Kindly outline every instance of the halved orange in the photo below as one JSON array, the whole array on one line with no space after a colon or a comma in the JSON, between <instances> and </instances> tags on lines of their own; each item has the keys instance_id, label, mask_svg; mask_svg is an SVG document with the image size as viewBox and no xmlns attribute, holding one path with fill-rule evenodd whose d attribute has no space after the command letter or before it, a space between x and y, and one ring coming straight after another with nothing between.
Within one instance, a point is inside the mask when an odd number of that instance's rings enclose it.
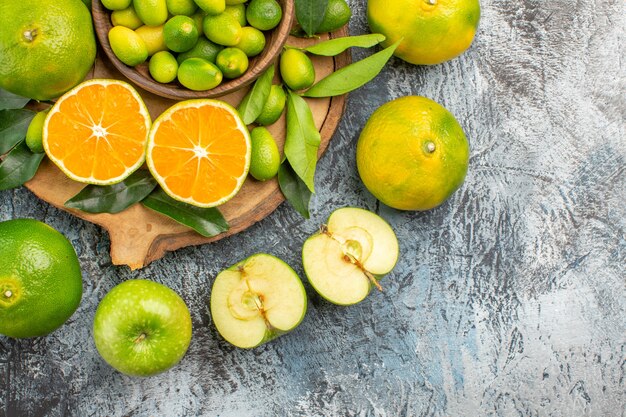
<instances>
[{"instance_id":1,"label":"halved orange","mask_svg":"<svg viewBox=\"0 0 626 417\"><path fill-rule=\"evenodd\" d=\"M225 203L237 193L245 180L249 170L251 151L250 137L247 128L234 108L220 100L199 99L180 102L168 109L155 120L149 135L147 158L148 167L164 191L173 198L200 207L213 207Z\"/></svg>"},{"instance_id":2,"label":"halved orange","mask_svg":"<svg viewBox=\"0 0 626 417\"><path fill-rule=\"evenodd\" d=\"M143 101L135 89L127 83L115 80L93 79L82 83L59 98L48 114L44 123L43 136L43 145L47 155L69 178L80 182L101 185L113 184L122 181L142 165L145 160L145 153L151 122L151 118Z\"/></svg>"}]
</instances>

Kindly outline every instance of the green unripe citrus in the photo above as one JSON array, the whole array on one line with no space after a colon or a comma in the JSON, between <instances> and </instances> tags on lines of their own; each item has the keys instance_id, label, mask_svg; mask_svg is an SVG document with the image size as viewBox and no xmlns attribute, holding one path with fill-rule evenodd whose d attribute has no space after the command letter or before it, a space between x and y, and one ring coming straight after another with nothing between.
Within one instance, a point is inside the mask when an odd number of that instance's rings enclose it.
<instances>
[{"instance_id":1,"label":"green unripe citrus","mask_svg":"<svg viewBox=\"0 0 626 417\"><path fill-rule=\"evenodd\" d=\"M280 67L281 76L285 84L292 90L301 90L309 87L315 82L315 70L312 62L308 56L300 50L294 49L287 49L281 54L279 67Z\"/></svg>"},{"instance_id":2,"label":"green unripe citrus","mask_svg":"<svg viewBox=\"0 0 626 417\"><path fill-rule=\"evenodd\" d=\"M124 64L131 66L135 66L145 61L148 57L148 50L146 45L142 38L134 31L123 26L115 26L108 33L109 42L114 53Z\"/></svg>"},{"instance_id":3,"label":"green unripe citrus","mask_svg":"<svg viewBox=\"0 0 626 417\"><path fill-rule=\"evenodd\" d=\"M272 85L270 91L269 95L264 105L260 114L255 121L258 124L264 126L270 125L276 122L280 117L284 109L286 101L286 95L284 89L279 85Z\"/></svg>"},{"instance_id":4,"label":"green unripe citrus","mask_svg":"<svg viewBox=\"0 0 626 417\"><path fill-rule=\"evenodd\" d=\"M259 181L269 180L274 177L278 172L280 165L280 154L274 138L268 130L264 127L256 127L250 132L251 144L251 158L249 174Z\"/></svg>"}]
</instances>

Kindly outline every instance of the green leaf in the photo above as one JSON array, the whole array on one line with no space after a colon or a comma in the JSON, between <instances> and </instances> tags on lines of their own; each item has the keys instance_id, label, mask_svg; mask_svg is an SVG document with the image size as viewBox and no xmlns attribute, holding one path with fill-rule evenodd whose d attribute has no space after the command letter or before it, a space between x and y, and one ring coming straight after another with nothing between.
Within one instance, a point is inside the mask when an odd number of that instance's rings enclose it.
<instances>
[{"instance_id":1,"label":"green leaf","mask_svg":"<svg viewBox=\"0 0 626 417\"><path fill-rule=\"evenodd\" d=\"M400 42L400 40L394 44L381 51L361 60L344 67L332 73L318 82L302 94L306 97L329 97L341 95L354 90L362 86L377 76L391 57Z\"/></svg>"},{"instance_id":2,"label":"green leaf","mask_svg":"<svg viewBox=\"0 0 626 417\"><path fill-rule=\"evenodd\" d=\"M29 98L22 97L14 94L0 88L0 110L9 109L20 109L24 107L30 100Z\"/></svg>"},{"instance_id":3,"label":"green leaf","mask_svg":"<svg viewBox=\"0 0 626 417\"><path fill-rule=\"evenodd\" d=\"M10 150L22 140L24 139L30 122L36 113L32 111L23 109L7 109L3 110L0 110L0 156Z\"/></svg>"},{"instance_id":4,"label":"green leaf","mask_svg":"<svg viewBox=\"0 0 626 417\"><path fill-rule=\"evenodd\" d=\"M273 64L257 79L253 86L243 99L238 108L238 111L245 125L251 124L260 115L269 95L275 70Z\"/></svg>"},{"instance_id":5,"label":"green leaf","mask_svg":"<svg viewBox=\"0 0 626 417\"><path fill-rule=\"evenodd\" d=\"M107 186L88 185L72 198L65 202L65 206L71 208L79 209L85 212L94 213L109 213L114 214L122 211L147 197L157 187L157 183L148 170L138 170L123 181L119 183Z\"/></svg>"},{"instance_id":6,"label":"green leaf","mask_svg":"<svg viewBox=\"0 0 626 417\"><path fill-rule=\"evenodd\" d=\"M286 121L287 127L284 149L284 153L294 171L304 182L312 193L314 190L314 177L317 160L317 154L321 139L320 133L315 125L312 113L308 104L304 99L291 91L288 91Z\"/></svg>"},{"instance_id":7,"label":"green leaf","mask_svg":"<svg viewBox=\"0 0 626 417\"><path fill-rule=\"evenodd\" d=\"M378 44L387 38L381 34L366 34L368 35L350 36L332 39L315 44L303 49L306 51L316 55L325 56L335 56L341 53L347 49L353 47L369 48Z\"/></svg>"},{"instance_id":8,"label":"green leaf","mask_svg":"<svg viewBox=\"0 0 626 417\"><path fill-rule=\"evenodd\" d=\"M0 164L0 191L18 187L31 179L35 174L45 154L41 153L32 153L24 141L21 141L9 152Z\"/></svg>"},{"instance_id":9,"label":"green leaf","mask_svg":"<svg viewBox=\"0 0 626 417\"><path fill-rule=\"evenodd\" d=\"M308 36L312 36L316 33L322 22L325 14L328 3L328 0L295 0L295 9L297 21Z\"/></svg>"},{"instance_id":10,"label":"green leaf","mask_svg":"<svg viewBox=\"0 0 626 417\"><path fill-rule=\"evenodd\" d=\"M284 160L279 169L278 176L278 180L281 191L293 208L300 213L303 217L307 219L310 217L308 208L310 200L312 194L305 183L299 178L287 160Z\"/></svg>"},{"instance_id":11,"label":"green leaf","mask_svg":"<svg viewBox=\"0 0 626 417\"><path fill-rule=\"evenodd\" d=\"M227 231L229 228L228 224L220 212L217 208L203 208L197 207L175 200L166 194L161 188L158 188L142 201L143 205L155 211L165 215L180 223L193 229L204 237L211 237Z\"/></svg>"}]
</instances>

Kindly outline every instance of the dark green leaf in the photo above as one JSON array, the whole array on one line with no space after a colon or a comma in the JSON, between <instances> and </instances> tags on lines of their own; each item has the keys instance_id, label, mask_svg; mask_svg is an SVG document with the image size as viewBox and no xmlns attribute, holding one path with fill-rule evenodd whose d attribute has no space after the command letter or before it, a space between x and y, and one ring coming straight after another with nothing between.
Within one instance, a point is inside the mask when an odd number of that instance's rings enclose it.
<instances>
[{"instance_id":1,"label":"dark green leaf","mask_svg":"<svg viewBox=\"0 0 626 417\"><path fill-rule=\"evenodd\" d=\"M20 109L24 107L30 100L29 98L21 97L0 88L0 110L7 109Z\"/></svg>"},{"instance_id":2,"label":"dark green leaf","mask_svg":"<svg viewBox=\"0 0 626 417\"><path fill-rule=\"evenodd\" d=\"M25 141L21 141L9 152L0 164L0 190L4 190L14 188L22 185L34 176L45 154L41 153L36 154L30 151Z\"/></svg>"},{"instance_id":3,"label":"dark green leaf","mask_svg":"<svg viewBox=\"0 0 626 417\"><path fill-rule=\"evenodd\" d=\"M30 122L36 113L32 111L23 109L9 109L5 110L0 110L0 156L10 150L22 140L24 139Z\"/></svg>"},{"instance_id":4,"label":"dark green leaf","mask_svg":"<svg viewBox=\"0 0 626 417\"><path fill-rule=\"evenodd\" d=\"M288 91L286 121L287 127L284 149L285 155L293 169L304 182L312 193L314 190L314 177L317 160L317 154L321 139L320 133L315 125L312 113L308 104L304 99L291 91Z\"/></svg>"},{"instance_id":5,"label":"dark green leaf","mask_svg":"<svg viewBox=\"0 0 626 417\"><path fill-rule=\"evenodd\" d=\"M138 170L122 182L107 186L88 185L77 194L65 203L66 207L79 209L86 212L93 213L109 213L114 214L122 211L145 198L155 189L157 183L148 170Z\"/></svg>"},{"instance_id":6,"label":"dark green leaf","mask_svg":"<svg viewBox=\"0 0 626 417\"><path fill-rule=\"evenodd\" d=\"M243 121L246 125L251 124L260 115L264 105L268 98L274 75L274 65L272 65L257 79L253 86L243 99L238 108L238 111Z\"/></svg>"},{"instance_id":7,"label":"dark green leaf","mask_svg":"<svg viewBox=\"0 0 626 417\"><path fill-rule=\"evenodd\" d=\"M377 76L391 57L400 42L400 40L394 44L381 51L361 60L344 67L332 73L318 82L309 89L304 92L303 96L308 97L329 97L341 95L354 90L362 86Z\"/></svg>"},{"instance_id":8,"label":"dark green leaf","mask_svg":"<svg viewBox=\"0 0 626 417\"><path fill-rule=\"evenodd\" d=\"M193 229L200 234L206 237L211 237L227 231L230 227L217 208L203 208L197 207L175 200L166 194L161 188L158 188L142 201L143 205L155 211L165 215L180 223Z\"/></svg>"},{"instance_id":9,"label":"dark green leaf","mask_svg":"<svg viewBox=\"0 0 626 417\"><path fill-rule=\"evenodd\" d=\"M312 194L305 183L301 180L290 165L288 161L284 160L279 169L278 176L278 180L280 188L283 194L294 209L307 219L310 217L308 208L310 200Z\"/></svg>"},{"instance_id":10,"label":"dark green leaf","mask_svg":"<svg viewBox=\"0 0 626 417\"><path fill-rule=\"evenodd\" d=\"M369 48L378 44L386 39L384 35L380 34L368 34L366 35L341 37L324 41L306 48L304 50L313 54L323 56L335 56L341 53L351 47Z\"/></svg>"},{"instance_id":11,"label":"dark green leaf","mask_svg":"<svg viewBox=\"0 0 626 417\"><path fill-rule=\"evenodd\" d=\"M295 6L296 18L302 28L307 34L308 36L312 36L316 33L322 22L325 14L328 3L328 0L295 0Z\"/></svg>"}]
</instances>

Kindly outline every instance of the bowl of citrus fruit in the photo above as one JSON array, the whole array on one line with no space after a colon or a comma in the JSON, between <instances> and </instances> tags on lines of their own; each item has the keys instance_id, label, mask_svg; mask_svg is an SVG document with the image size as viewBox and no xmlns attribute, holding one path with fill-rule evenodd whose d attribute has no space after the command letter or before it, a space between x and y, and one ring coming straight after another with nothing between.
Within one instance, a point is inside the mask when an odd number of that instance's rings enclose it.
<instances>
[{"instance_id":1,"label":"bowl of citrus fruit","mask_svg":"<svg viewBox=\"0 0 626 417\"><path fill-rule=\"evenodd\" d=\"M141 88L163 97L174 99L212 98L228 94L248 85L258 78L278 57L289 35L294 18L294 0L93 0L92 11L96 33L104 52L116 68L126 77Z\"/></svg>"}]
</instances>

